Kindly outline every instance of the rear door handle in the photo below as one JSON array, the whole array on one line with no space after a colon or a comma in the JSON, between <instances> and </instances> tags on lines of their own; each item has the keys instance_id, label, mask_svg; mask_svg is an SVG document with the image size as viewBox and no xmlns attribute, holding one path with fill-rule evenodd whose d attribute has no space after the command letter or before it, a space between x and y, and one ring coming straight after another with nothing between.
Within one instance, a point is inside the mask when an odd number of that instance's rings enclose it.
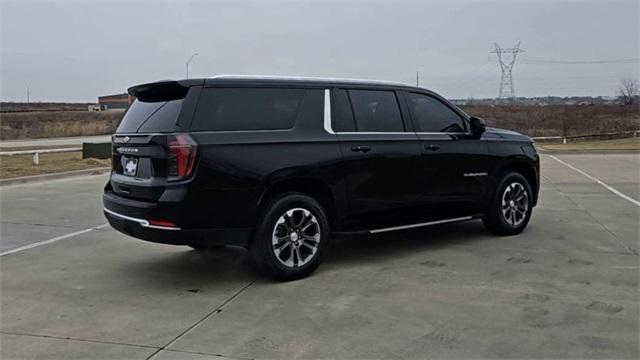
<instances>
[{"instance_id":1,"label":"rear door handle","mask_svg":"<svg viewBox=\"0 0 640 360\"><path fill-rule=\"evenodd\" d=\"M355 152L360 152L364 153L370 151L371 149L371 147L367 145L359 145L357 146L353 146L352 145L351 150Z\"/></svg>"},{"instance_id":2,"label":"rear door handle","mask_svg":"<svg viewBox=\"0 0 640 360\"><path fill-rule=\"evenodd\" d=\"M435 145L431 144L429 145L424 145L424 149L427 150L436 151L440 149L440 147L439 145Z\"/></svg>"}]
</instances>

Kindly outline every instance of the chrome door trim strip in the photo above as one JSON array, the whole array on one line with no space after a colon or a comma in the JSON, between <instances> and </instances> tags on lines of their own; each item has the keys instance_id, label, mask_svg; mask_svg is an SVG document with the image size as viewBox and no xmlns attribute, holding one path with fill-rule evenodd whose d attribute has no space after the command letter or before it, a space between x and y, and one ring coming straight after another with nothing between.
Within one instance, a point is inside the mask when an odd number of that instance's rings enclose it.
<instances>
[{"instance_id":1,"label":"chrome door trim strip","mask_svg":"<svg viewBox=\"0 0 640 360\"><path fill-rule=\"evenodd\" d=\"M150 224L147 220L128 216L115 212L106 208L103 208L104 212L105 212L119 218L135 222L144 227L157 229L164 230L182 230L178 227L169 227L154 225Z\"/></svg>"},{"instance_id":2,"label":"chrome door trim strip","mask_svg":"<svg viewBox=\"0 0 640 360\"><path fill-rule=\"evenodd\" d=\"M462 217L440 220L434 221L414 224L392 227L377 229L371 230L368 232L372 234L379 233L393 231L414 228L428 226L447 223L462 221L469 220L473 219L473 216L466 216Z\"/></svg>"},{"instance_id":3,"label":"chrome door trim strip","mask_svg":"<svg viewBox=\"0 0 640 360\"><path fill-rule=\"evenodd\" d=\"M476 173L463 173L464 177L477 177L488 176L488 173L486 172L478 172Z\"/></svg>"}]
</instances>

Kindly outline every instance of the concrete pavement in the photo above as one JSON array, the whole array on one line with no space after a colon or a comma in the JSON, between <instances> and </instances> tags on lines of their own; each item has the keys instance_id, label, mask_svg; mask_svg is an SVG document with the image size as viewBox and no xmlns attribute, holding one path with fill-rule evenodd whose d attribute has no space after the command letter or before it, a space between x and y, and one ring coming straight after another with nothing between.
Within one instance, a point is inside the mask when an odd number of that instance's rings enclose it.
<instances>
[{"instance_id":1,"label":"concrete pavement","mask_svg":"<svg viewBox=\"0 0 640 360\"><path fill-rule=\"evenodd\" d=\"M102 211L102 189L107 180L107 175L89 176L63 179L40 183L13 185L0 188L0 219L2 239L0 243L0 252L35 242L40 241L106 223Z\"/></svg>"},{"instance_id":2,"label":"concrete pavement","mask_svg":"<svg viewBox=\"0 0 640 360\"><path fill-rule=\"evenodd\" d=\"M528 229L517 237L496 237L488 234L477 221L336 241L328 259L311 278L280 284L258 277L249 264L244 249L230 248L204 253L182 248L148 243L128 238L106 227L0 258L0 354L2 358L145 358L162 359L329 358L638 358L639 339L638 246L640 208L545 155L541 198ZM1 252L103 224L99 200L105 176L95 176L0 188ZM555 155L636 199L640 185L639 156L635 154L608 155Z\"/></svg>"}]
</instances>

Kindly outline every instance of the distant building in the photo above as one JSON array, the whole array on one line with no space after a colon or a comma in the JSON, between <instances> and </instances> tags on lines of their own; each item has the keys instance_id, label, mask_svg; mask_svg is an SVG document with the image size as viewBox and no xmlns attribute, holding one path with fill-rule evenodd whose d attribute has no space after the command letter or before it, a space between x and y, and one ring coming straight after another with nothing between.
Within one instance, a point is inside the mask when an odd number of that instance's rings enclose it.
<instances>
[{"instance_id":1,"label":"distant building","mask_svg":"<svg viewBox=\"0 0 640 360\"><path fill-rule=\"evenodd\" d=\"M98 104L101 110L127 109L132 100L130 96L126 93L121 94L102 96L98 97Z\"/></svg>"}]
</instances>

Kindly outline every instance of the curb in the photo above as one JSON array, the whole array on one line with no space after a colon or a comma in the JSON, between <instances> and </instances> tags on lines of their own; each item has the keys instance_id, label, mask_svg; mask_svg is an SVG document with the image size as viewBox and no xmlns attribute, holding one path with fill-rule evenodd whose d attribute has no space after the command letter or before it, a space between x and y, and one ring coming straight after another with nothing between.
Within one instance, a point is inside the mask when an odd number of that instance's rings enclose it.
<instances>
[{"instance_id":1,"label":"curb","mask_svg":"<svg viewBox=\"0 0 640 360\"><path fill-rule=\"evenodd\" d=\"M98 168L94 168L79 170L46 174L26 176L21 177L4 179L0 179L0 186L19 184L43 181L73 177L87 175L95 175L102 174L106 172L110 171L111 167L102 167Z\"/></svg>"}]
</instances>

